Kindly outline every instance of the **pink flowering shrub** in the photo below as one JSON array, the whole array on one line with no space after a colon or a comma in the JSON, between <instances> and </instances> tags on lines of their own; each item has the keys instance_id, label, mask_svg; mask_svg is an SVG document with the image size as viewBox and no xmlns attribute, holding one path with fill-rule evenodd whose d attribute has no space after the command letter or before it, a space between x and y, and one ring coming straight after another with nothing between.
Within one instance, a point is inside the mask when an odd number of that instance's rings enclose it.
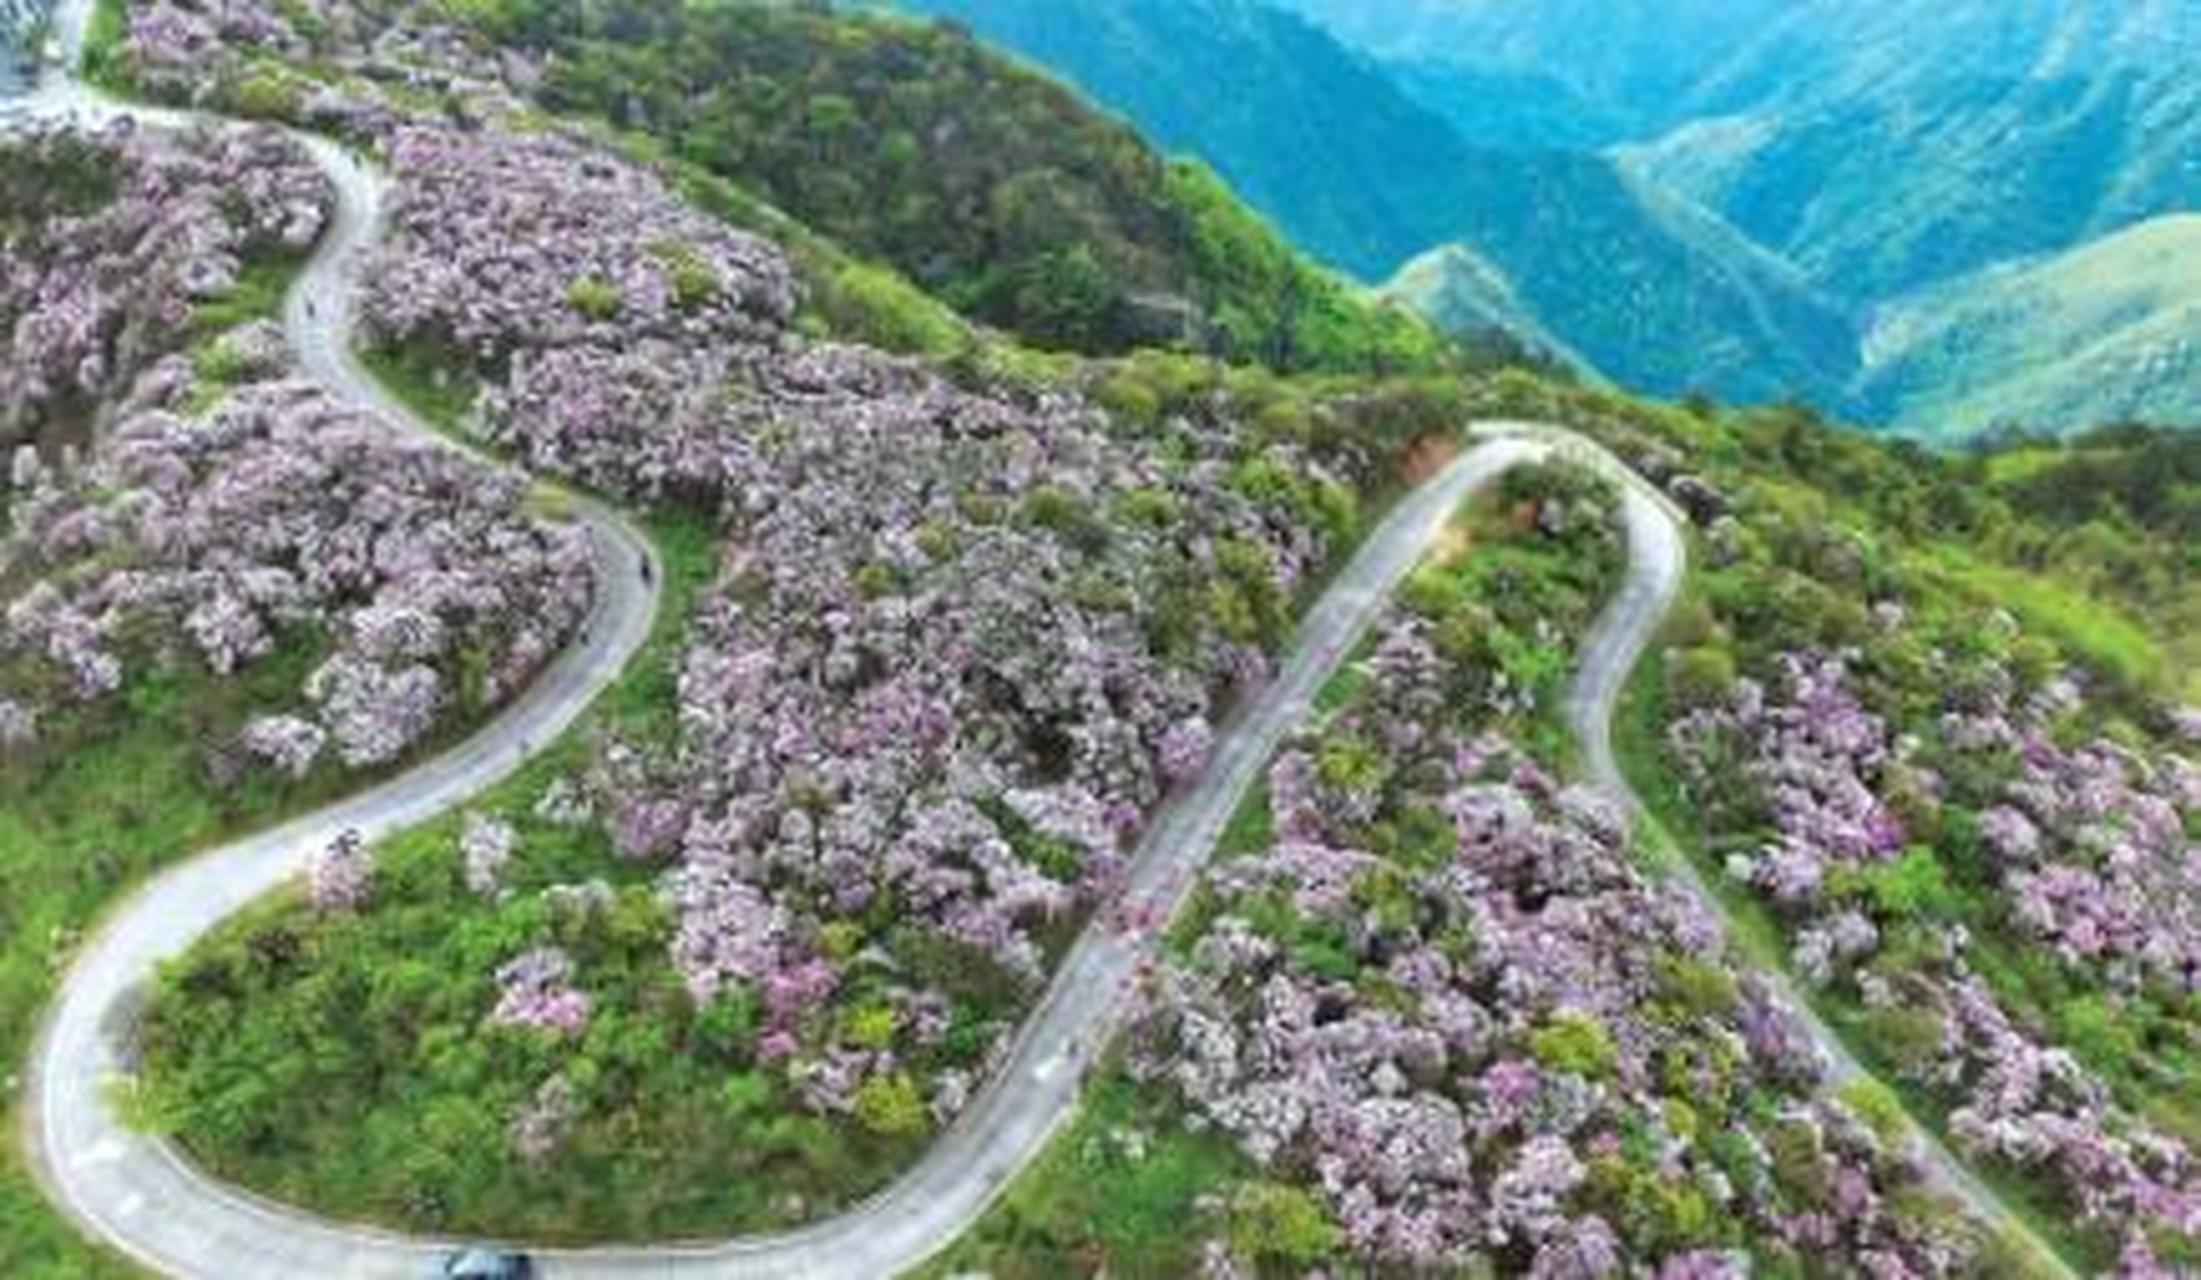
<instances>
[{"instance_id":1,"label":"pink flowering shrub","mask_svg":"<svg viewBox=\"0 0 2201 1280\"><path fill-rule=\"evenodd\" d=\"M1917 698L1914 685L1887 683L1912 635L1902 609L1877 615L1884 638L1869 653L1783 655L1768 686L1746 677L1723 699L1673 724L1669 743L1714 836L1730 846L1729 871L1765 894L1792 926L1795 964L1806 977L1858 1002L1877 1049L1950 1107L1949 1130L1961 1150L2035 1173L2088 1229L2115 1243L2133 1274L2146 1274L2160 1252L2187 1258L2201 1242L2201 1182L2186 1144L2129 1112L2101 1071L2131 1072L2137 1037L2105 1050L2090 1010L2183 1008L2201 976L2201 850L2194 766L2169 751L2148 751L2090 735L2082 692L2066 675L2020 680L2003 658L1935 651L1932 696ZM1863 670L1919 728L1912 734L1864 704ZM1978 632L2014 652L2017 630L2005 617ZM2026 1012L2044 983L2055 1003L2052 1024ZM2089 1036L2089 1062L2057 1042L2060 1034Z\"/></svg>"},{"instance_id":2,"label":"pink flowering shrub","mask_svg":"<svg viewBox=\"0 0 2201 1280\"><path fill-rule=\"evenodd\" d=\"M1744 1275L1743 1246L1789 1256L1861 1259L1890 1274L1951 1274L1967 1260L1974 1237L1957 1222L1917 1212L1918 1177L1907 1158L1846 1107L1817 1093L1822 1068L1808 1040L1721 952L1716 928L1684 897L1648 886L1634 865L1622 817L1596 795L1560 784L1505 741L1477 734L1487 710L1427 694L1449 676L1418 620L1390 622L1342 719L1279 756L1268 778L1274 839L1211 874L1206 931L1184 960L1165 969L1135 1037L1134 1069L1172 1085L1200 1122L1219 1127L1260 1167L1318 1188L1354 1256L1365 1264L1443 1270L1486 1256L1508 1275ZM1339 750L1340 742L1386 742L1374 768Z\"/></svg>"},{"instance_id":3,"label":"pink flowering shrub","mask_svg":"<svg viewBox=\"0 0 2201 1280\"><path fill-rule=\"evenodd\" d=\"M488 1017L491 1024L549 1032L558 1035L577 1035L586 1029L592 1005L588 995L571 985L574 965L567 953L553 946L532 950L503 965L495 975L500 994Z\"/></svg>"},{"instance_id":4,"label":"pink flowering shrub","mask_svg":"<svg viewBox=\"0 0 2201 1280\"><path fill-rule=\"evenodd\" d=\"M181 342L197 308L235 288L248 261L302 253L319 236L332 202L324 180L296 145L265 129L229 129L189 136L133 128L125 119L94 133L67 127L37 127L0 140L0 226L11 230L0 242L0 451L39 440L57 426L75 426L122 392L138 373Z\"/></svg>"},{"instance_id":5,"label":"pink flowering shrub","mask_svg":"<svg viewBox=\"0 0 2201 1280\"><path fill-rule=\"evenodd\" d=\"M243 728L242 749L292 779L309 772L326 751L351 768L393 762L454 713L507 699L556 651L588 606L592 572L584 534L527 515L524 482L438 447L407 440L303 383L277 381L240 390L197 421L157 407L135 410L102 435L76 470L45 470L10 502L10 530L0 550L14 586L0 615L0 690L31 709L113 697L139 671L188 665L227 678L291 645L309 645L326 656L303 683L300 705L266 709Z\"/></svg>"}]
</instances>

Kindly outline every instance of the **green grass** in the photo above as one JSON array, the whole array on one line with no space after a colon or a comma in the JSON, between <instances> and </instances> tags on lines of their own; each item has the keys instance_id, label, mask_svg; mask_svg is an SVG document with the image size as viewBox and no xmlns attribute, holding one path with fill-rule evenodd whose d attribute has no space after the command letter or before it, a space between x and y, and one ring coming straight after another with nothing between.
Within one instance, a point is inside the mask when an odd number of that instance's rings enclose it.
<instances>
[{"instance_id":1,"label":"green grass","mask_svg":"<svg viewBox=\"0 0 2201 1280\"><path fill-rule=\"evenodd\" d=\"M1109 1072L1089 1086L1079 1113L971 1232L938 1259L913 1274L931 1280L978 1271L1000 1280L1053 1280L1057 1277L1106 1274L1134 1277L1188 1276L1197 1273L1201 1197L1222 1193L1252 1169L1221 1134L1187 1132L1177 1108L1118 1072ZM1124 1137L1137 1134L1145 1147L1137 1159L1125 1149Z\"/></svg>"},{"instance_id":2,"label":"green grass","mask_svg":"<svg viewBox=\"0 0 2201 1280\"><path fill-rule=\"evenodd\" d=\"M451 371L461 367L433 348L419 343L399 346L365 348L359 353L362 364L401 402L434 427L453 438L471 441L463 426L481 386L471 375Z\"/></svg>"},{"instance_id":3,"label":"green grass","mask_svg":"<svg viewBox=\"0 0 2201 1280\"><path fill-rule=\"evenodd\" d=\"M128 28L127 14L128 0L95 0L83 37L81 73L87 81L109 92L126 95L129 89L122 51Z\"/></svg>"},{"instance_id":4,"label":"green grass","mask_svg":"<svg viewBox=\"0 0 2201 1280\"><path fill-rule=\"evenodd\" d=\"M2006 606L2031 630L2050 638L2076 659L2131 690L2146 693L2168 690L2175 685L2164 649L2147 630L2117 606L2046 576L1976 559L1959 548L1943 544L1921 559L1921 566L1936 577L1982 599ZM2191 682L2193 673L2180 673L2180 679Z\"/></svg>"},{"instance_id":5,"label":"green grass","mask_svg":"<svg viewBox=\"0 0 2201 1280\"><path fill-rule=\"evenodd\" d=\"M236 283L219 297L199 304L192 313L189 333L200 342L253 321L276 319L284 298L309 257L307 252L296 252L260 258L246 264Z\"/></svg>"}]
</instances>

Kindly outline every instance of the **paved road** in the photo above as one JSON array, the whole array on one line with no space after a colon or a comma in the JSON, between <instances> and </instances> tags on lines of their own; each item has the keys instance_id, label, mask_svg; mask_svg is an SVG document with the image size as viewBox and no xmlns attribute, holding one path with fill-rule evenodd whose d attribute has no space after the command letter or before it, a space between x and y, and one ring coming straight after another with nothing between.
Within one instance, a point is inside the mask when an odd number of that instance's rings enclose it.
<instances>
[{"instance_id":1,"label":"paved road","mask_svg":"<svg viewBox=\"0 0 2201 1280\"><path fill-rule=\"evenodd\" d=\"M33 1160L57 1202L88 1232L160 1272L238 1280L283 1277L421 1277L448 1243L329 1222L210 1181L163 1142L128 1131L109 1107L108 1084L127 1073L126 1036L139 995L157 964L299 870L315 849L346 828L381 837L467 802L572 722L640 644L653 617L658 574L638 575L649 545L617 515L584 500L579 509L598 541L601 584L586 643L566 652L521 699L464 746L381 787L266 834L196 857L147 884L81 949L33 1055L30 1116ZM1552 427L1489 422L1474 428L1475 445L1392 509L1310 611L1275 679L1220 733L1216 758L1202 779L1164 805L1134 856L1125 893L1136 914L1166 920L1184 900L1236 807L1278 745L1466 496L1523 462L1563 454L1622 482L1630 553L1624 588L1585 641L1567 712L1596 782L1634 803L1614 758L1608 729L1619 692L1675 596L1686 567L1680 521L1669 502L1594 443ZM723 1242L537 1252L547 1275L608 1278L711 1276L877 1280L929 1258L964 1232L1072 1113L1083 1073L1124 1015L1153 936L1127 936L1103 918L1083 934L1017 1038L1006 1064L912 1170L877 1197L835 1218L792 1232ZM358 368L350 348L351 260L376 232L383 186L377 173L332 143L304 138L340 195L333 229L285 303L285 325L307 371L349 397L425 433L426 429ZM1990 1220L2006 1218L2001 1205L1937 1144L1924 1152L1943 1182ZM33 109L94 114L119 110L67 79L43 90ZM1793 998L1842 1079L1862 1073L1834 1035ZM67 0L55 23L65 52L77 49L86 0ZM1691 872L1684 881L1717 910L1717 902ZM188 121L171 113L143 112L155 124Z\"/></svg>"},{"instance_id":2,"label":"paved road","mask_svg":"<svg viewBox=\"0 0 2201 1280\"><path fill-rule=\"evenodd\" d=\"M1593 785L1619 800L1642 822L1649 813L1618 763L1610 731L1621 695L1645 647L1680 591L1686 563L1682 515L1663 494L1602 450L1586 449L1548 428L1524 427L1528 432L1559 443L1566 455L1601 472L1620 487L1624 502L1623 517L1634 560L1624 588L1583 648L1578 675L1570 687L1565 711L1568 725L1583 751L1583 764ZM2044 1272L2067 1277L2074 1273L2061 1258L1928 1128L1914 1125L1915 1150L1931 1181L1983 1221L2006 1224L2026 1246ZM1820 1052L1833 1088L1872 1076L1784 970L1759 969L1778 1001L1797 1015ZM1715 918L1726 920L1725 907L1690 858L1676 856L1670 864L1674 884L1697 899Z\"/></svg>"}]
</instances>

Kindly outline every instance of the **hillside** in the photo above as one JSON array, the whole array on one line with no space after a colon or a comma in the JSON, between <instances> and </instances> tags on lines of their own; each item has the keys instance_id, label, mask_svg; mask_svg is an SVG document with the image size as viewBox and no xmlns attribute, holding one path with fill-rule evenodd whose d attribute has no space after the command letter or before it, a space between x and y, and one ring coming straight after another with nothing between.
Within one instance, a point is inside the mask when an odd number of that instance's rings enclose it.
<instances>
[{"instance_id":1,"label":"hillside","mask_svg":"<svg viewBox=\"0 0 2201 1280\"><path fill-rule=\"evenodd\" d=\"M1854 346L1846 316L1714 217L1645 187L1591 153L1478 146L1393 84L1380 67L1287 13L1245 0L913 0L903 7L946 15L1053 68L1169 146L1202 156L1309 250L1365 278L1384 280L1422 251L1462 243L1502 271L1539 324L1624 384L1666 394L1702 390L1744 401L1803 395L1838 404ZM1218 95L1212 76L1214 67L1232 68L1230 92Z\"/></svg>"},{"instance_id":2,"label":"hillside","mask_svg":"<svg viewBox=\"0 0 2201 1280\"><path fill-rule=\"evenodd\" d=\"M1725 189L1692 192L1760 239L1794 257L1822 279L1848 279L1850 291L1875 294L1904 290L2015 255L2061 250L2153 215L2195 206L2190 160L2201 137L2201 93L2194 76L2201 39L2201 7L2188 0L2041 0L2009 5L1949 5L1920 0L1865 6L1813 0L1699 84L1692 110L1698 117L1741 114L1770 119L1774 126Z\"/></svg>"},{"instance_id":3,"label":"hillside","mask_svg":"<svg viewBox=\"0 0 2201 1280\"><path fill-rule=\"evenodd\" d=\"M512 46L409 24L422 10L228 0L217 13L131 0L97 65L124 88L201 104L196 131L56 129L1 148L0 380L96 426L84 447L19 454L0 497L0 918L0 1069L5 1129L42 1135L48 1182L0 1146L0 1275L106 1276L81 1213L151 1266L233 1279L407 1269L454 1237L633 1248L619 1266L735 1266L835 1280L902 1274L995 1205L939 1267L1013 1277L1431 1273L1729 1279L1859 1273L2035 1280L2045 1242L2086 1273L2185 1274L2201 1263L2200 923L2189 908L2201 799L2193 579L2198 441L2134 431L1951 456L1843 432L1800 407L1661 406L1520 371L1403 376L1355 345L1386 312L1308 309L1313 270L1209 179L954 31L795 10L501 0L470 13ZM1589 156L1488 151L1484 243L1542 246L1606 339L1777 376L1710 342L1747 324L1818 340L1830 306L1732 227ZM937 300L852 249L1057 345L1140 343L1099 301L1197 271L1237 365L1172 349L1081 357L962 327ZM1457 247L1424 254L1393 285L1479 321L1535 319L1512 266ZM364 796L321 768L384 769L441 737L492 713L478 745ZM1096 288L978 289L1029 251ZM1017 183L1091 200L1021 224L985 198ZM299 804L311 822L265 842L228 842ZM942 339L879 348L882 312ZM932 199L956 227L896 223L898 204ZM491 712L541 693L582 718ZM864 324L827 306L855 273Z\"/></svg>"},{"instance_id":4,"label":"hillside","mask_svg":"<svg viewBox=\"0 0 2201 1280\"><path fill-rule=\"evenodd\" d=\"M1379 58L1390 79L1411 98L1479 146L1501 150L1594 150L1624 139L1630 132L1622 114L1584 97L1564 81L1540 72L1466 66L1440 56Z\"/></svg>"},{"instance_id":5,"label":"hillside","mask_svg":"<svg viewBox=\"0 0 2201 1280\"><path fill-rule=\"evenodd\" d=\"M1156 342L1289 368L1372 370L1436 364L1440 352L1422 325L1372 305L1350 286L1309 264L1199 165L1171 161L1055 83L983 48L956 29L877 16L751 5L665 6L634 2L585 7L522 0L486 12L482 27L492 38L553 56L538 95L550 107L602 115L621 127L647 133L695 164L735 180L854 252L887 262L964 313L1046 346L1098 355Z\"/></svg>"},{"instance_id":6,"label":"hillside","mask_svg":"<svg viewBox=\"0 0 2201 1280\"><path fill-rule=\"evenodd\" d=\"M1413 259L1382 287L1382 295L1425 316L1444 331L1464 335L1503 334L1560 363L1587 370L1587 363L1544 327L1526 307L1510 281L1497 268L1464 245L1451 244Z\"/></svg>"},{"instance_id":7,"label":"hillside","mask_svg":"<svg viewBox=\"0 0 2201 1280\"><path fill-rule=\"evenodd\" d=\"M1684 0L1656 4L1624 0L1351 0L1279 0L1284 5L1322 24L1348 43L1390 61L1448 64L1482 73L1537 77L1559 86L1567 97L1610 120L1614 138L1652 134L1681 120L1694 91L1792 6L1776 0Z\"/></svg>"},{"instance_id":8,"label":"hillside","mask_svg":"<svg viewBox=\"0 0 2201 1280\"><path fill-rule=\"evenodd\" d=\"M1880 315L1867 339L1863 397L1889 420L1910 431L1955 437L2010 423L2068 432L2102 420L2178 422L2201 421L2201 215L2163 217L2039 263L1995 268L1895 301Z\"/></svg>"},{"instance_id":9,"label":"hillside","mask_svg":"<svg viewBox=\"0 0 2201 1280\"><path fill-rule=\"evenodd\" d=\"M1794 259L1824 286L1858 298L1891 295L2016 255L2062 250L2146 217L2195 205L2190 162L2201 128L2194 50L2201 49L2201 6L2186 0L2035 0L1998 6L1902 0L1862 7L1839 0L1675 5L1638 0L1521 4L1490 0L1293 0L1296 6L1359 47L1389 56L1448 61L1475 74L1543 77L1623 122L1639 172L1714 210L1775 252Z\"/></svg>"}]
</instances>

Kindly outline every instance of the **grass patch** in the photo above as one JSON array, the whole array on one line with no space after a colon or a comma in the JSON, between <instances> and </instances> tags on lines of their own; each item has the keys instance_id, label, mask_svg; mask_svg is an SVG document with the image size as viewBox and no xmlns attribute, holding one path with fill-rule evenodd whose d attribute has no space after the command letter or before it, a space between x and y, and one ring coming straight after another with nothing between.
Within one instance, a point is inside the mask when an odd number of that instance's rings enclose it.
<instances>
[{"instance_id":1,"label":"grass patch","mask_svg":"<svg viewBox=\"0 0 2201 1280\"><path fill-rule=\"evenodd\" d=\"M362 348L359 355L362 365L404 405L447 436L473 443L464 425L482 386L477 378L455 370L459 368L432 345L417 343Z\"/></svg>"},{"instance_id":2,"label":"grass patch","mask_svg":"<svg viewBox=\"0 0 2201 1280\"><path fill-rule=\"evenodd\" d=\"M275 319L280 313L284 298L308 260L309 253L295 252L257 258L243 266L236 283L221 296L199 304L191 314L190 336L202 340L255 321Z\"/></svg>"},{"instance_id":3,"label":"grass patch","mask_svg":"<svg viewBox=\"0 0 2201 1280\"><path fill-rule=\"evenodd\" d=\"M1221 1192L1251 1172L1247 1163L1220 1133L1188 1133L1178 1109L1115 1071L1093 1083L1077 1116L964 1238L938 1259L913 1273L931 1280L978 1271L1000 1280L1045 1280L1072 1275L1187 1276L1198 1273L1200 1199Z\"/></svg>"},{"instance_id":4,"label":"grass patch","mask_svg":"<svg viewBox=\"0 0 2201 1280\"><path fill-rule=\"evenodd\" d=\"M128 0L94 0L83 34L80 73L85 80L106 91L127 96L132 87L123 51L128 32Z\"/></svg>"},{"instance_id":5,"label":"grass patch","mask_svg":"<svg viewBox=\"0 0 2201 1280\"><path fill-rule=\"evenodd\" d=\"M1952 546L1942 545L1919 558L1922 569L1974 596L2008 607L2031 630L2049 638L2081 662L2127 688L2145 693L2172 688L2166 652L2147 630L2118 607L2049 577L1979 560Z\"/></svg>"}]
</instances>

